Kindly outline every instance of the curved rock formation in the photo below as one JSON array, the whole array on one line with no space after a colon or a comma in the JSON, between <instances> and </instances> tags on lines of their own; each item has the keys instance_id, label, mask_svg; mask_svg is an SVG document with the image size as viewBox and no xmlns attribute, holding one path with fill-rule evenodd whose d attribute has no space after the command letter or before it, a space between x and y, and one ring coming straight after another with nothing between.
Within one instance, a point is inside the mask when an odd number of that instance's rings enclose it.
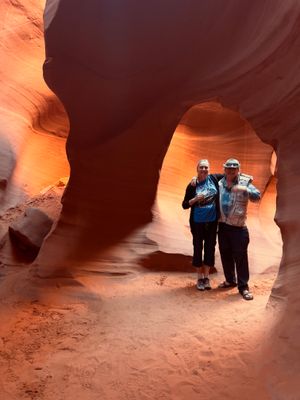
<instances>
[{"instance_id":1,"label":"curved rock formation","mask_svg":"<svg viewBox=\"0 0 300 400\"><path fill-rule=\"evenodd\" d=\"M260 138L274 147L278 156L278 178L282 173L281 156L288 146L281 144L280 137L295 135L294 127L297 122L295 102L298 82L296 78L297 20L297 3L292 1L287 3L263 1L264 15L257 18L261 13L262 2L245 1L239 8L234 1L225 3L214 1L208 6L192 0L187 7L182 1L159 3L147 6L136 1L123 2L112 5L108 2L89 1L86 5L79 1L48 1L45 14L47 60L44 67L45 80L65 104L71 123L71 133L66 147L72 173L64 199L62 219L47 244L48 249L62 233L69 243L62 252L62 262L68 257L77 260L78 243L83 244L89 254L93 249L93 243L97 249L120 239L136 228L151 220L151 207L154 200L161 166L175 128L186 111L195 104L216 99L225 106L239 112L242 118L248 121ZM282 228L288 224L288 213L280 196L278 200L277 220ZM215 13L219 8L226 14L219 20ZM246 14L248 21L241 26L240 22ZM249 152L245 146L243 161ZM227 158L227 150L219 158ZM75 226L79 237L74 238ZM47 261L41 256L41 264ZM68 25L64 22L68 14ZM254 175L260 174L257 168Z\"/></svg>"},{"instance_id":2,"label":"curved rock formation","mask_svg":"<svg viewBox=\"0 0 300 400\"><path fill-rule=\"evenodd\" d=\"M39 259L40 266L45 269L75 261L117 241L151 220L151 208L154 201L161 167L175 128L187 110L194 105L213 100L234 111L250 124L259 137L274 148L277 158L278 191L276 217L283 239L283 254L280 273L272 296L284 299L288 305L288 312L282 314L281 323L277 328L279 363L277 379L283 370L287 384L274 382L280 398L292 398L295 382L288 365L288 359L293 358L293 371L299 368L299 361L293 357L300 349L296 333L299 329L298 309L300 301L298 287L300 250L299 245L299 173L300 165L298 161L300 116L298 111L300 99L299 49L300 41L300 3L296 0L246 0L241 2L214 0L207 2L175 0L143 2L137 0L117 1L52 0L46 3L46 60L43 71L47 83L63 102L70 118L71 128L67 144L67 152L71 167L70 181L64 197L62 215L56 229L46 243ZM254 175L260 175L258 165L271 163L271 151L264 160L254 152L252 162ZM241 151L242 162L247 159L249 150L247 146ZM228 158L228 149L223 153L220 145L219 159ZM49 263L49 256L55 249L57 257ZM215 146L219 145L219 136L215 136ZM57 245L63 236L63 246ZM290 349L282 354L284 348Z\"/></svg>"},{"instance_id":3,"label":"curved rock formation","mask_svg":"<svg viewBox=\"0 0 300 400\"><path fill-rule=\"evenodd\" d=\"M45 243L36 262L41 276L51 275L55 270L79 264L90 258L98 261L103 256L100 252L122 241L126 244L115 257L117 263L130 260L132 249L149 247L155 256L170 254L181 253L180 263L184 255L190 254L190 236L187 225L188 216L180 207L184 188L194 171L194 165L199 157L209 157L214 171L218 171L224 160L233 154L241 160L244 171L254 175L256 184L265 193L260 207L251 206L249 218L253 250L251 260L254 270L261 271L276 263L280 239L269 221L273 212L269 200L275 196L275 179L271 177L270 166L276 170L277 192L276 220L281 230L283 242L283 254L279 276L272 293L272 299L279 299L285 308L273 330L268 363L274 362L272 378L266 364L266 385L270 396L287 399L297 398L299 307L298 283L300 254L299 245L299 164L298 160L299 136L299 81L300 3L296 0L225 0L212 0L208 2L175 0L144 2L136 0L115 1L107 0L47 0L45 12L46 61L44 67L44 76L49 86L63 102L70 119L70 133L67 143L67 154L71 168L71 177L63 199L63 211L56 227ZM44 56L41 16L43 3L35 0L2 0L0 8L0 15L5 15L5 23L0 33L0 70L1 90L0 97L1 151L0 170L1 210L15 204L26 195L32 195L69 173L64 147L69 126L63 107L44 84L41 72L41 61ZM273 165L273 149L277 157L277 167ZM142 265L152 265L148 258Z\"/></svg>"},{"instance_id":4,"label":"curved rock formation","mask_svg":"<svg viewBox=\"0 0 300 400\"><path fill-rule=\"evenodd\" d=\"M208 157L211 161L211 169L215 172L222 172L222 166L227 156L233 153L241 162L241 170L253 175L255 184L264 194L260 205L250 203L248 209L248 225L251 232L250 253L251 268L252 272L261 272L273 266L278 266L282 243L278 228L274 222L276 188L274 192L273 178L271 174L272 147L262 142L247 122L241 118L237 112L229 110L214 102L210 102L192 107L183 117L174 134L163 163L157 193L157 200L153 209L154 217L154 222L146 229L148 237L156 242L160 250L169 253L177 253L190 254L191 250L190 235L188 220L188 212L181 210L181 202L187 184L192 176L196 174L195 165L199 158ZM217 251L217 264L221 265Z\"/></svg>"},{"instance_id":5,"label":"curved rock formation","mask_svg":"<svg viewBox=\"0 0 300 400\"><path fill-rule=\"evenodd\" d=\"M65 155L65 140L68 130L68 123L65 112L61 104L45 84L42 74L42 62L44 55L42 14L43 3L34 0L22 1L17 1L2 0L0 8L1 21L0 40L0 55L1 59L0 70L1 91L0 96L0 153L1 159L0 163L1 201L0 211L4 212L7 208L15 205L27 196L36 194L46 186L52 184L62 176L68 175L68 165Z\"/></svg>"}]
</instances>

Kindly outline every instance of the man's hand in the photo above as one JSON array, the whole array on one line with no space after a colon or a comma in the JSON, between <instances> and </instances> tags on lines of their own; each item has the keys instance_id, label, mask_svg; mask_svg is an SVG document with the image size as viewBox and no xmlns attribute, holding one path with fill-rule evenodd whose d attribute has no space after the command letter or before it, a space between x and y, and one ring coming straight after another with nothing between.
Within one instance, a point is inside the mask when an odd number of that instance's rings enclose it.
<instances>
[{"instance_id":1,"label":"man's hand","mask_svg":"<svg viewBox=\"0 0 300 400\"><path fill-rule=\"evenodd\" d=\"M233 192L243 191L247 191L247 186L241 185L237 184L239 185L234 185L231 190Z\"/></svg>"}]
</instances>

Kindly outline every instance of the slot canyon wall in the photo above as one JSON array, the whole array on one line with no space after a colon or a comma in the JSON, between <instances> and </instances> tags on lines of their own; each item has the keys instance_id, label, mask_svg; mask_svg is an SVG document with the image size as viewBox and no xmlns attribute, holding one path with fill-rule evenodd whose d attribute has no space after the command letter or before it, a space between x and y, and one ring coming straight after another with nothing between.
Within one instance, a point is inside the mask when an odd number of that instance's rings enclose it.
<instances>
[{"instance_id":1,"label":"slot canyon wall","mask_svg":"<svg viewBox=\"0 0 300 400\"><path fill-rule=\"evenodd\" d=\"M56 247L61 233L68 244L57 255L56 266L69 260L75 261L81 256L84 248L91 254L94 248L106 247L151 220L151 208L155 198L160 169L174 131L186 111L194 105L209 101L217 101L227 108L235 111L249 123L260 139L274 148L278 159L277 165L278 191L276 219L284 238L283 266L290 265L288 275L295 271L299 254L289 250L297 241L297 227L298 202L293 200L298 189L296 182L299 166L292 154L297 154L298 98L298 31L299 5L297 1L282 2L278 1L243 1L238 5L234 2L213 1L208 4L191 1L187 6L180 1L154 2L150 7L133 1L115 3L92 1L86 3L51 0L46 3L45 22L46 60L44 66L45 81L62 101L70 118L71 129L67 144L67 153L71 168L70 181L63 200L63 212L59 223L42 250L38 263L47 269L47 252ZM254 151L253 164L261 163L261 158ZM289 187L293 187L293 197L289 193ZM84 244L77 253L78 243Z\"/></svg>"},{"instance_id":2,"label":"slot canyon wall","mask_svg":"<svg viewBox=\"0 0 300 400\"><path fill-rule=\"evenodd\" d=\"M48 255L56 251L56 268L70 259L75 263L83 255L83 247L91 254L97 249L111 245L142 225L149 223L162 163L174 131L185 112L194 105L209 101L217 101L225 107L238 112L251 126L262 141L272 146L277 154L277 199L276 220L281 230L283 241L283 254L280 272L272 296L283 301L287 308L272 340L277 350L276 360L277 374L286 384L276 385L276 376L270 386L292 398L297 386L295 370L299 370L297 331L299 327L298 309L300 300L298 288L299 270L299 168L300 76L299 72L300 20L300 3L295 0L233 1L154 1L148 4L138 1L95 1L47 1L45 20L46 60L44 66L45 80L63 103L69 115L71 128L67 144L67 153L71 168L70 180L63 201L63 211L58 225L46 242L38 259L39 270L51 270ZM253 166L262 161L253 153ZM65 247L57 247L62 236Z\"/></svg>"},{"instance_id":3,"label":"slot canyon wall","mask_svg":"<svg viewBox=\"0 0 300 400\"><path fill-rule=\"evenodd\" d=\"M0 213L4 212L7 208L15 206L19 202L35 194L61 177L69 174L69 168L65 154L65 140L68 130L68 121L62 105L45 84L41 69L41 61L44 56L44 40L42 14L46 2L40 0L16 1L2 0L0 7L1 22L0 35L0 78L1 82L0 105L0 205Z\"/></svg>"},{"instance_id":4,"label":"slot canyon wall","mask_svg":"<svg viewBox=\"0 0 300 400\"><path fill-rule=\"evenodd\" d=\"M282 233L283 253L279 275L272 292L272 298L283 305L280 321L274 331L266 365L266 377L273 398L294 399L298 392L297 372L299 368L299 312L300 296L298 291L300 222L299 134L300 76L299 70L300 26L300 3L296 0L231 0L191 1L173 0L145 2L134 0L119 1L89 0L47 0L45 8L45 29L46 59L44 65L44 77L48 85L64 105L70 121L70 130L66 150L71 171L68 185L63 197L63 209L57 225L45 242L34 265L41 277L55 275L65 268L82 264L86 260L99 258L99 252L116 245L141 229L161 250L174 252L183 243L169 226L160 223L160 237L155 226L159 218L171 219L172 203L178 203L188 179L194 172L192 157L208 156L215 172L230 155L238 155L245 171L254 175L256 183L262 191L267 190L271 178L270 167L273 149L277 155L276 175L277 181L276 220ZM10 29L1 30L0 53L5 62L0 67L2 90L0 95L1 141L0 181L2 194L2 208L7 208L27 195L33 195L62 176L70 174L64 151L65 139L69 130L67 117L60 103L43 82L39 64L44 55L41 15L45 1L3 1L0 7L0 14L9 19ZM250 211L251 234L260 245L259 252L272 245L272 240L261 240L261 230L258 226L259 210L255 205ZM161 169L174 132L180 121L183 133L178 139L168 171ZM273 364L274 377L268 376L268 362ZM184 157L174 154L182 147L187 148ZM202 133L200 141L195 144L196 131ZM156 220L151 224L153 212Z\"/></svg>"}]
</instances>

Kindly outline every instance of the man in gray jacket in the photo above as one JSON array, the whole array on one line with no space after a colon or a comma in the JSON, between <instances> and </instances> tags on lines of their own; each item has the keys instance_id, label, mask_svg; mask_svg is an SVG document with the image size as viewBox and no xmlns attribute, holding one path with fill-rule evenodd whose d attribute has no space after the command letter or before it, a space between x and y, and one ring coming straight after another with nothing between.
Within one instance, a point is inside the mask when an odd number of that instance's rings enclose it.
<instances>
[{"instance_id":1,"label":"man in gray jacket","mask_svg":"<svg viewBox=\"0 0 300 400\"><path fill-rule=\"evenodd\" d=\"M260 193L251 182L253 177L240 173L240 164L237 159L229 158L224 165L225 176L219 182L219 197L220 213L218 237L219 247L222 264L226 280L219 285L219 288L228 288L238 286L238 290L245 300L252 300L253 296L249 289L248 283L249 277L248 255L247 250L249 242L249 234L246 223L248 200L255 202L260 201Z\"/></svg>"}]
</instances>

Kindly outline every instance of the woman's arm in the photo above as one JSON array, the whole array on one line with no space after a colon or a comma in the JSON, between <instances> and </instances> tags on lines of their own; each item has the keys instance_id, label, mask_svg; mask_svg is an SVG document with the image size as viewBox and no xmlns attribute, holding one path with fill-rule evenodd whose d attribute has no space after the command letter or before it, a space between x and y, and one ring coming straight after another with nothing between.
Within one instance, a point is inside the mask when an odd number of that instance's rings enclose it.
<instances>
[{"instance_id":1,"label":"woman's arm","mask_svg":"<svg viewBox=\"0 0 300 400\"><path fill-rule=\"evenodd\" d=\"M187 209L194 205L194 204L200 200L196 194L196 188L189 184L186 189L185 195L183 200L182 205L183 209Z\"/></svg>"}]
</instances>

